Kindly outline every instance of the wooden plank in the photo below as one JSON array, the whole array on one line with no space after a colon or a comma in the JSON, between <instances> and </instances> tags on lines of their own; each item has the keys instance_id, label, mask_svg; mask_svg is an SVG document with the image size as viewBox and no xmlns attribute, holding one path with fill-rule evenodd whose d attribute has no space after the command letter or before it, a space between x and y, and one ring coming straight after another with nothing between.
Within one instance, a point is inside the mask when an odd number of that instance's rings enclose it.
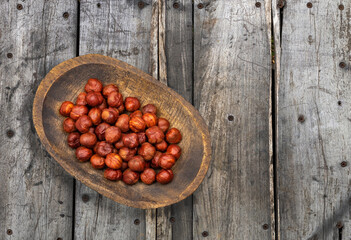
<instances>
[{"instance_id":1,"label":"wooden plank","mask_svg":"<svg viewBox=\"0 0 351 240\"><path fill-rule=\"evenodd\" d=\"M143 5L135 1L104 1L92 0L94 1L81 0L80 5L80 54L93 53L98 53L114 57L137 67L147 72L150 68L150 60L152 57L149 50L150 46L150 37L152 10L151 0L147 1L143 1ZM95 192L77 182L76 195L76 214L75 237L77 239L120 239L145 239L146 229L144 210L130 208L116 203L106 198L100 196ZM90 197L88 202L84 202L81 197L86 194ZM135 224L137 218L141 223Z\"/></svg>"},{"instance_id":2,"label":"wooden plank","mask_svg":"<svg viewBox=\"0 0 351 240\"><path fill-rule=\"evenodd\" d=\"M205 2L195 1L194 12L194 94L195 106L199 109L209 126L212 138L212 164L204 181L194 195L193 202L194 216L193 239L201 239L208 234L207 239L271 239L270 178L270 155L269 136L270 108L271 62L270 56L271 20L270 0L258 7L254 6L257 2L252 0L236 1L223 1ZM268 224L268 229L263 228L264 224Z\"/></svg>"},{"instance_id":3,"label":"wooden plank","mask_svg":"<svg viewBox=\"0 0 351 240\"><path fill-rule=\"evenodd\" d=\"M304 1L292 0L284 7L282 27L281 46L280 83L278 95L279 102L278 135L278 189L280 220L280 233L281 239L349 239L351 235L340 236L340 230L335 225L340 221L344 224L343 233L350 233L350 158L351 131L350 116L351 88L349 82L351 76L350 69L350 11L351 3L343 0L343 7L339 7L340 2L330 1L312 1L311 6ZM349 163L345 168L340 165L343 161ZM344 69L339 66L340 62L345 62Z\"/></svg>"},{"instance_id":4,"label":"wooden plank","mask_svg":"<svg viewBox=\"0 0 351 240\"><path fill-rule=\"evenodd\" d=\"M62 61L74 57L76 53L75 45L76 39L76 17L77 3L73 0L55 0L51 1L37 0L29 0L25 1L1 1L0 6L1 17L0 40L0 99L1 141L0 148L1 152L0 161L2 165L0 169L0 239L72 239L72 231L73 178L68 175L47 153L42 147L36 135L32 122L32 105L35 92L41 80L51 68ZM69 14L63 17L65 12Z\"/></svg>"}]
</instances>

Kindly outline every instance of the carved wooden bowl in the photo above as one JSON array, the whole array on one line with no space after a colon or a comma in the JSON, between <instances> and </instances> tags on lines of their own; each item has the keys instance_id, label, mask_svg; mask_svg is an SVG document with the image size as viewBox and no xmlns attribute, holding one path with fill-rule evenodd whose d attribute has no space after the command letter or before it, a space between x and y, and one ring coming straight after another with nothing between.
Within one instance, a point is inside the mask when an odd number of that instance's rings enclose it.
<instances>
[{"instance_id":1,"label":"carved wooden bowl","mask_svg":"<svg viewBox=\"0 0 351 240\"><path fill-rule=\"evenodd\" d=\"M197 110L181 96L149 75L134 67L116 59L96 54L90 54L65 61L53 68L42 81L37 90L33 105L33 119L36 130L45 148L58 163L69 173L78 180L103 195L117 202L136 208L155 208L162 207L176 203L191 195L199 186L206 174L211 158L210 138L207 126ZM171 183L164 185L157 183L146 185L141 182L131 186L125 184L121 181L116 182L107 180L103 176L103 170L95 170L89 162L81 163L75 157L75 150L69 148L66 142L67 134L63 131L62 124L64 119L59 113L60 104L66 100L74 102L78 94L83 91L88 78L98 78L104 85L112 83L117 84L123 96L134 96L139 98L142 106L146 103L155 104L158 110L158 116L167 118L170 122L172 127L176 127L181 131L183 138L179 145L182 149L182 155L173 168L174 178Z\"/></svg>"}]
</instances>

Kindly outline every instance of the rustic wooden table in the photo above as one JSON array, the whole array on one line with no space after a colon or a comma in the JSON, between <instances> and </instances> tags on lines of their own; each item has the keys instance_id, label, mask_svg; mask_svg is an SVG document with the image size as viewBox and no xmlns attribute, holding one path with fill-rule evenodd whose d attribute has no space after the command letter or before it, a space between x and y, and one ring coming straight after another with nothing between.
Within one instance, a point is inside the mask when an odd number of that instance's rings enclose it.
<instances>
[{"instance_id":1,"label":"rustic wooden table","mask_svg":"<svg viewBox=\"0 0 351 240\"><path fill-rule=\"evenodd\" d=\"M188 1L136 0L2 0L0 4L0 123L0 239L180 239L249 239L315 239L351 239L350 181L351 105L350 65L351 53L351 1L325 1L232 0ZM175 205L155 210L143 210L126 207L103 197L69 176L43 149L34 130L31 115L34 94L41 80L52 67L67 59L88 53L98 53L114 57L140 68L174 89L197 107L208 124L212 138L212 163L205 180L193 196ZM273 65L271 58L272 51L276 59ZM275 48L271 48L274 38Z\"/></svg>"}]
</instances>

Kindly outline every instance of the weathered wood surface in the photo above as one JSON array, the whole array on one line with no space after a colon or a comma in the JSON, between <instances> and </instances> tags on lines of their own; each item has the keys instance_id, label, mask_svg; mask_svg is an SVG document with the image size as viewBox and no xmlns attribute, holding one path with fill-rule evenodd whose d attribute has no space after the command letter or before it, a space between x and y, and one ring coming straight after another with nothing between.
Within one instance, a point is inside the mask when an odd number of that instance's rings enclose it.
<instances>
[{"instance_id":1,"label":"weathered wood surface","mask_svg":"<svg viewBox=\"0 0 351 240\"><path fill-rule=\"evenodd\" d=\"M339 10L339 1L312 1L312 5L308 5L305 1L292 0L287 3L283 11L281 43L281 56L278 101L278 186L280 230L281 239L350 239L350 145L351 141L350 104L351 100L350 69L350 43L351 39L350 30L350 1L342 1L343 5ZM343 230L336 227L339 221L344 225ZM345 62L344 69L339 66L339 62ZM345 167L340 166L343 161L349 164Z\"/></svg>"},{"instance_id":2,"label":"weathered wood surface","mask_svg":"<svg viewBox=\"0 0 351 240\"><path fill-rule=\"evenodd\" d=\"M58 63L75 56L76 19L77 3L73 0L56 0L52 1L36 0L29 0L25 1L0 1L0 50L0 97L1 101L0 110L1 132L0 143L0 183L0 239L72 239L72 228L73 178L66 173L43 149L35 133L31 117L31 112L34 95L38 85L47 72ZM65 12L69 14L66 18L62 17Z\"/></svg>"},{"instance_id":3,"label":"weathered wood surface","mask_svg":"<svg viewBox=\"0 0 351 240\"><path fill-rule=\"evenodd\" d=\"M272 232L270 202L270 182L269 169L270 165L269 142L270 95L271 75L270 44L271 14L269 1L259 7L255 6L256 1L249 0L239 1L222 1L205 2L195 1L194 12L194 71L195 79L194 95L195 105L200 111L208 123L212 138L212 151L213 161L205 179L199 189L194 193L193 234L193 239L201 239L208 234L207 239L271 239ZM268 230L263 229L263 224L268 224Z\"/></svg>"}]
</instances>

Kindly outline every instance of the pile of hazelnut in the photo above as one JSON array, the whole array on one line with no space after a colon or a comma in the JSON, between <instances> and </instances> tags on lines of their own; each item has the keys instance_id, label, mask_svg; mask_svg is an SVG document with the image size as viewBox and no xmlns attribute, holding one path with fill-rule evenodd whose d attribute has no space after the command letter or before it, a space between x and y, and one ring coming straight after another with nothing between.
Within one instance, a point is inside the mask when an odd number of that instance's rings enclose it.
<instances>
[{"instance_id":1,"label":"pile of hazelnut","mask_svg":"<svg viewBox=\"0 0 351 240\"><path fill-rule=\"evenodd\" d=\"M174 173L171 169L181 154L181 148L176 144L181 141L182 136L179 130L175 128L169 129L170 125L168 119L156 117L157 109L153 104L147 104L140 109L140 101L134 97L127 97L123 102L123 97L116 85L112 84L105 86L97 79L91 78L85 86L85 92L81 92L78 96L75 104L69 101L63 102L59 111L61 115L67 117L63 122L63 130L69 134L67 140L69 146L77 150L75 154L78 160L82 162L89 161L94 169L104 169L104 178L113 181L120 180L129 185L137 183L140 178L143 183L150 184L156 181L164 185L172 181Z\"/></svg>"}]
</instances>

